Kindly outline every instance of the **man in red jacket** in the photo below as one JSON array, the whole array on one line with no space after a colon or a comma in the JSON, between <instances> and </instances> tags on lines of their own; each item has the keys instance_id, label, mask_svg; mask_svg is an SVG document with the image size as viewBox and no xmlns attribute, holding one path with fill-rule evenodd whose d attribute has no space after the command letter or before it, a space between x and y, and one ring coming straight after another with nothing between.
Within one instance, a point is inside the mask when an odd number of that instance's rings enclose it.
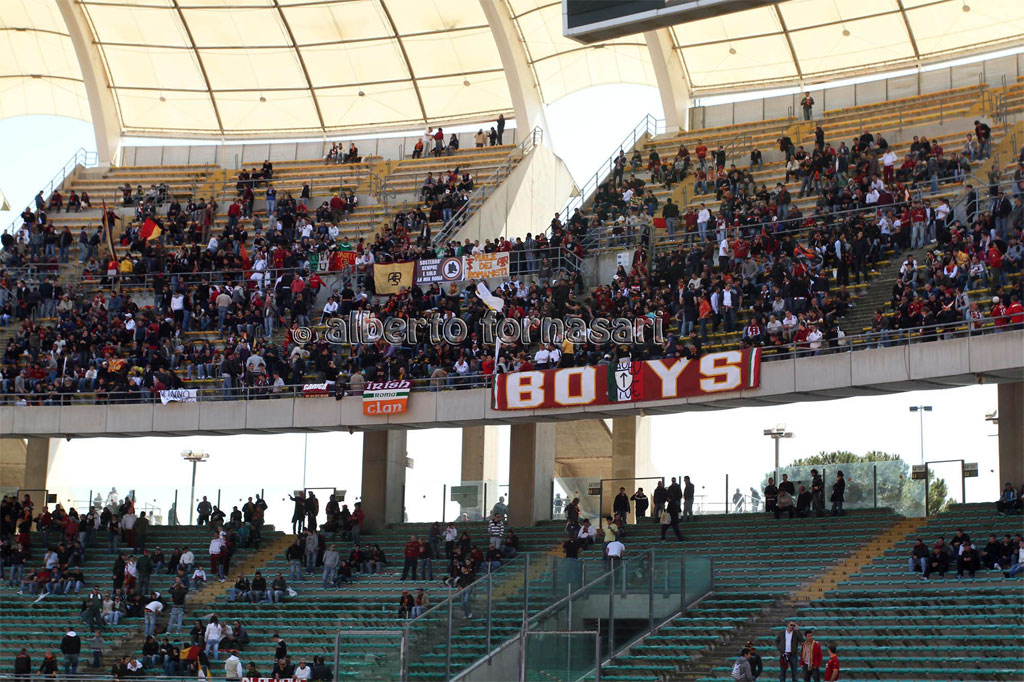
<instances>
[{"instance_id":1,"label":"man in red jacket","mask_svg":"<svg viewBox=\"0 0 1024 682\"><path fill-rule=\"evenodd\" d=\"M406 580L411 568L411 579L416 581L417 566L420 544L416 536L411 536L404 549L404 565L401 580Z\"/></svg>"},{"instance_id":2,"label":"man in red jacket","mask_svg":"<svg viewBox=\"0 0 1024 682\"><path fill-rule=\"evenodd\" d=\"M1011 303L1006 309L1006 314L1012 327L1017 328L1024 324L1024 308L1017 296L1011 296Z\"/></svg>"},{"instance_id":3,"label":"man in red jacket","mask_svg":"<svg viewBox=\"0 0 1024 682\"><path fill-rule=\"evenodd\" d=\"M820 682L820 669L822 661L822 654L821 645L815 641L813 631L807 631L804 642L801 648L801 663L804 673L804 679L808 681L813 678L816 682Z\"/></svg>"},{"instance_id":4,"label":"man in red jacket","mask_svg":"<svg viewBox=\"0 0 1024 682\"><path fill-rule=\"evenodd\" d=\"M1008 323L1007 308L1003 305L999 296L995 296L992 300L993 304L989 314L997 331L1001 331Z\"/></svg>"}]
</instances>

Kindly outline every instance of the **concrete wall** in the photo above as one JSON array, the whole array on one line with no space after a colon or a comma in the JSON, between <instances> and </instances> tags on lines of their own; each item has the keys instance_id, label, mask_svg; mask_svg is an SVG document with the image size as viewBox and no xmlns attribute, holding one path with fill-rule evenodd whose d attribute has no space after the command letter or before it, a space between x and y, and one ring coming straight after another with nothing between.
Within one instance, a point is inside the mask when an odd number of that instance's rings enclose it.
<instances>
[{"instance_id":1,"label":"concrete wall","mask_svg":"<svg viewBox=\"0 0 1024 682\"><path fill-rule=\"evenodd\" d=\"M159 404L74 406L0 407L0 436L5 437L49 436L62 437L222 434L324 430L367 430L448 427L669 413L707 409L765 405L878 394L878 390L895 392L986 383L1024 381L1024 330L952 340L762 363L760 388L723 394L664 401L543 410L500 411L493 409L489 389L415 393L410 397L408 413L386 417L363 416L360 398L320 398L211 402L163 405Z\"/></svg>"},{"instance_id":2,"label":"concrete wall","mask_svg":"<svg viewBox=\"0 0 1024 682\"><path fill-rule=\"evenodd\" d=\"M387 137L357 136L334 136L319 140L265 142L261 141L245 142L206 143L176 145L133 145L121 147L120 166L199 165L207 164L230 169L260 165L266 158L274 162L285 161L323 159L333 142L342 142L347 150L349 142L355 142L361 155L400 160L410 157L414 146L420 135L400 135ZM461 149L473 148L476 130L458 133ZM506 144L519 142L514 121L510 120L503 139ZM491 123L482 126L485 132L489 130Z\"/></svg>"},{"instance_id":3,"label":"concrete wall","mask_svg":"<svg viewBox=\"0 0 1024 682\"><path fill-rule=\"evenodd\" d=\"M870 82L825 89L813 86L806 88L815 99L815 113L853 106L870 104L954 88L976 85L982 82L995 88L1014 83L1017 77L1024 74L1024 54L996 58L969 64L927 71ZM717 105L692 107L690 111L690 125L692 129L738 124L800 115L799 101L802 97L802 91L793 94Z\"/></svg>"},{"instance_id":4,"label":"concrete wall","mask_svg":"<svg viewBox=\"0 0 1024 682\"><path fill-rule=\"evenodd\" d=\"M503 235L507 238L524 237L528 233L536 234L546 229L555 213L561 211L574 186L572 177L562 160L545 144L539 144L529 153L505 181L476 212L457 234L459 241L468 238L482 242Z\"/></svg>"}]
</instances>

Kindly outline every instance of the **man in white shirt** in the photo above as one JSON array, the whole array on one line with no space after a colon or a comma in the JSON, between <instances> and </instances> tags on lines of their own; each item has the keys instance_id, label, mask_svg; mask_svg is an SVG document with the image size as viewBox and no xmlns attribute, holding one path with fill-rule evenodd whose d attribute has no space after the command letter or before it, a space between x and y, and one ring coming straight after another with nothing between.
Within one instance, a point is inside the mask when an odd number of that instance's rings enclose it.
<instances>
[{"instance_id":1,"label":"man in white shirt","mask_svg":"<svg viewBox=\"0 0 1024 682\"><path fill-rule=\"evenodd\" d=\"M547 369L550 361L550 352L544 344L541 344L534 356L534 367L539 370Z\"/></svg>"},{"instance_id":2,"label":"man in white shirt","mask_svg":"<svg viewBox=\"0 0 1024 682\"><path fill-rule=\"evenodd\" d=\"M195 555L187 546L179 557L179 567L183 570L184 578L183 582L187 588L189 586L189 581L195 561Z\"/></svg>"},{"instance_id":3,"label":"man in white shirt","mask_svg":"<svg viewBox=\"0 0 1024 682\"><path fill-rule=\"evenodd\" d=\"M881 159L883 166L883 178L886 184L892 184L894 177L894 165L897 159L897 154L890 148L882 155Z\"/></svg>"},{"instance_id":4,"label":"man in white shirt","mask_svg":"<svg viewBox=\"0 0 1024 682\"><path fill-rule=\"evenodd\" d=\"M710 221L711 217L710 211L706 207L704 203L701 203L697 218L697 224L699 236L701 241L705 241L708 222Z\"/></svg>"},{"instance_id":5,"label":"man in white shirt","mask_svg":"<svg viewBox=\"0 0 1024 682\"><path fill-rule=\"evenodd\" d=\"M155 598L145 606L144 618L145 630L145 636L155 636L155 632L157 620L164 607L163 603ZM159 597L159 593L154 593L155 597Z\"/></svg>"},{"instance_id":6,"label":"man in white shirt","mask_svg":"<svg viewBox=\"0 0 1024 682\"><path fill-rule=\"evenodd\" d=\"M606 558L612 561L622 560L625 548L622 542L616 538L605 545L604 553Z\"/></svg>"},{"instance_id":7,"label":"man in white shirt","mask_svg":"<svg viewBox=\"0 0 1024 682\"><path fill-rule=\"evenodd\" d=\"M585 548L590 546L594 543L596 535L596 530L590 523L589 519L583 519L582 524L578 532L577 537L581 543L581 548Z\"/></svg>"},{"instance_id":8,"label":"man in white shirt","mask_svg":"<svg viewBox=\"0 0 1024 682\"><path fill-rule=\"evenodd\" d=\"M797 681L797 669L801 648L804 638L802 633L798 630L795 622L790 621L785 631L779 633L776 638L776 647L783 661L780 682L785 682L787 669L791 670L793 682Z\"/></svg>"},{"instance_id":9,"label":"man in white shirt","mask_svg":"<svg viewBox=\"0 0 1024 682\"><path fill-rule=\"evenodd\" d=\"M211 572L216 571L219 577L220 582L224 582L225 578L223 570L222 555L225 545L224 541L218 533L212 539L209 546Z\"/></svg>"},{"instance_id":10,"label":"man in white shirt","mask_svg":"<svg viewBox=\"0 0 1024 682\"><path fill-rule=\"evenodd\" d=\"M309 680L311 676L311 668L307 666L303 660L299 665L294 671L293 675L294 679L299 680Z\"/></svg>"}]
</instances>

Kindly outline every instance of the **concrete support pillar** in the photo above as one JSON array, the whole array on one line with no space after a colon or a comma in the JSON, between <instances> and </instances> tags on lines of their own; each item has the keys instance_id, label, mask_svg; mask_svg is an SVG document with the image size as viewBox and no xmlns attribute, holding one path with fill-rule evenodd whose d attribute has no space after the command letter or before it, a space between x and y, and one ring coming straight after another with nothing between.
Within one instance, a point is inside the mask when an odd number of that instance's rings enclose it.
<instances>
[{"instance_id":1,"label":"concrete support pillar","mask_svg":"<svg viewBox=\"0 0 1024 682\"><path fill-rule=\"evenodd\" d=\"M46 489L49 461L49 452L50 438L32 437L27 439L26 448L24 483L22 488L32 490L39 490Z\"/></svg>"},{"instance_id":2,"label":"concrete support pillar","mask_svg":"<svg viewBox=\"0 0 1024 682\"><path fill-rule=\"evenodd\" d=\"M485 486L482 493L484 497L484 512L489 512L499 497L498 482L497 426L480 426L462 428L462 452L461 481L463 485L471 483L482 482Z\"/></svg>"},{"instance_id":3,"label":"concrete support pillar","mask_svg":"<svg viewBox=\"0 0 1024 682\"><path fill-rule=\"evenodd\" d=\"M541 128L545 136L545 142L550 145L549 133L545 115L542 97L533 75L523 43L520 39L507 3L503 0L479 0L484 15L487 19L503 68L513 105L518 133L520 141L535 128Z\"/></svg>"},{"instance_id":4,"label":"concrete support pillar","mask_svg":"<svg viewBox=\"0 0 1024 682\"><path fill-rule=\"evenodd\" d=\"M509 499L510 522L517 526L533 526L539 521L552 519L552 484L555 455L555 423L532 423L528 424L511 425L509 475L510 487Z\"/></svg>"},{"instance_id":5,"label":"concrete support pillar","mask_svg":"<svg viewBox=\"0 0 1024 682\"><path fill-rule=\"evenodd\" d=\"M404 502L406 473L407 435L403 429L382 431L366 431L363 436L363 453L361 503L365 515L364 530L376 530L404 521Z\"/></svg>"},{"instance_id":6,"label":"concrete support pillar","mask_svg":"<svg viewBox=\"0 0 1024 682\"><path fill-rule=\"evenodd\" d=\"M680 52L674 49L674 43L669 29L661 28L643 33L648 48L662 101L667 132L687 131L689 127L690 94L688 81Z\"/></svg>"},{"instance_id":7,"label":"concrete support pillar","mask_svg":"<svg viewBox=\"0 0 1024 682\"><path fill-rule=\"evenodd\" d=\"M611 476L614 480L604 489L602 513L608 515L612 514L612 506L619 487L625 487L628 494L632 495L638 486L645 488L645 493L651 498L653 485L646 481L635 481L639 477L652 475L650 440L650 421L648 417L640 416L612 418L612 443Z\"/></svg>"},{"instance_id":8,"label":"concrete support pillar","mask_svg":"<svg viewBox=\"0 0 1024 682\"><path fill-rule=\"evenodd\" d=\"M999 383L998 388L998 419L999 476L1000 488L1007 482L1018 488L1024 483L1024 381L1016 383Z\"/></svg>"}]
</instances>

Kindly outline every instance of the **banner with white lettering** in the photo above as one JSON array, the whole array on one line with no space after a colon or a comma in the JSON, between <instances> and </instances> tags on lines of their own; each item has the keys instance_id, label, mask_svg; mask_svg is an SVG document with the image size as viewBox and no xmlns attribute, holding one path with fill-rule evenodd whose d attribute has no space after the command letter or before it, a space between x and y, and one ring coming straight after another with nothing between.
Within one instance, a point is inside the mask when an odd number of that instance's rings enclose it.
<instances>
[{"instance_id":1,"label":"banner with white lettering","mask_svg":"<svg viewBox=\"0 0 1024 682\"><path fill-rule=\"evenodd\" d=\"M161 402L165 405L171 402L176 402L193 403L197 402L197 389L169 389L160 391Z\"/></svg>"},{"instance_id":2,"label":"banner with white lettering","mask_svg":"<svg viewBox=\"0 0 1024 682\"><path fill-rule=\"evenodd\" d=\"M320 397L328 395L332 390L335 382L323 382L321 383L308 383L303 385L302 392L302 397Z\"/></svg>"},{"instance_id":3,"label":"banner with white lettering","mask_svg":"<svg viewBox=\"0 0 1024 682\"><path fill-rule=\"evenodd\" d=\"M446 258L422 259L416 262L415 277L415 283L419 285L446 282L462 281L464 274L463 261L462 257L444 257Z\"/></svg>"},{"instance_id":4,"label":"banner with white lettering","mask_svg":"<svg viewBox=\"0 0 1024 682\"><path fill-rule=\"evenodd\" d=\"M509 277L509 252L503 252L493 253L470 255L464 256L464 277L471 280Z\"/></svg>"},{"instance_id":5,"label":"banner with white lettering","mask_svg":"<svg viewBox=\"0 0 1024 682\"><path fill-rule=\"evenodd\" d=\"M369 416L383 416L402 413L406 411L411 387L411 382L407 380L395 380L384 382L367 382L364 387L363 398L363 414Z\"/></svg>"},{"instance_id":6,"label":"banner with white lettering","mask_svg":"<svg viewBox=\"0 0 1024 682\"><path fill-rule=\"evenodd\" d=\"M698 359L631 361L627 358L607 365L578 367L551 370L518 372L496 376L493 397L493 408L500 410L562 408L675 399L757 388L760 383L760 348L706 354Z\"/></svg>"}]
</instances>

